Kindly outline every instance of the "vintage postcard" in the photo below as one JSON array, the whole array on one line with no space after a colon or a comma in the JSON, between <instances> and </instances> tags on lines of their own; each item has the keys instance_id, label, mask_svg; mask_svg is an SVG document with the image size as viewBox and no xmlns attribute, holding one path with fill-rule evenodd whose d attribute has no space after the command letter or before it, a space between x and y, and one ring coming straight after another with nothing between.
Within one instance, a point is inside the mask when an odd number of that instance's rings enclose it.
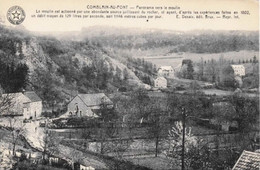
<instances>
[{"instance_id":1,"label":"vintage postcard","mask_svg":"<svg viewBox=\"0 0 260 170\"><path fill-rule=\"evenodd\" d=\"M140 0L98 0L55 0L0 0L0 169L7 170L104 170L256 170L260 169L259 100L259 0Z\"/></svg>"}]
</instances>

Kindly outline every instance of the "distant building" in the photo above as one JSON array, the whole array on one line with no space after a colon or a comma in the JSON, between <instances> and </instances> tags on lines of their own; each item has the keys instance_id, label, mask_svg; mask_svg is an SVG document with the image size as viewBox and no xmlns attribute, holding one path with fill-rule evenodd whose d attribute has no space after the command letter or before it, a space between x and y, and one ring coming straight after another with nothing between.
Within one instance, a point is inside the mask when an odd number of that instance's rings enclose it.
<instances>
[{"instance_id":1,"label":"distant building","mask_svg":"<svg viewBox=\"0 0 260 170\"><path fill-rule=\"evenodd\" d=\"M103 93L97 93L93 94L79 94L74 97L70 102L68 105L68 111L65 116L69 116L67 115L82 117L82 116L93 117L98 117L95 113L95 111L100 109L102 104L104 104L109 108L113 108L113 102Z\"/></svg>"},{"instance_id":2,"label":"distant building","mask_svg":"<svg viewBox=\"0 0 260 170\"><path fill-rule=\"evenodd\" d=\"M174 69L170 66L161 66L160 68L159 66L157 73L158 71L158 76L162 76L166 77L170 76L174 74Z\"/></svg>"},{"instance_id":3,"label":"distant building","mask_svg":"<svg viewBox=\"0 0 260 170\"><path fill-rule=\"evenodd\" d=\"M91 166L87 166L80 164L80 170L94 170L96 169Z\"/></svg>"},{"instance_id":4,"label":"distant building","mask_svg":"<svg viewBox=\"0 0 260 170\"><path fill-rule=\"evenodd\" d=\"M75 162L77 163L74 163L74 169L77 170L95 170L95 168L93 166L89 165L84 165L87 163L82 164L82 163Z\"/></svg>"},{"instance_id":5,"label":"distant building","mask_svg":"<svg viewBox=\"0 0 260 170\"><path fill-rule=\"evenodd\" d=\"M154 87L157 88L167 88L167 80L163 77L157 77L154 81Z\"/></svg>"},{"instance_id":6,"label":"distant building","mask_svg":"<svg viewBox=\"0 0 260 170\"><path fill-rule=\"evenodd\" d=\"M36 93L32 91L30 91L26 92L12 93L7 94L3 94L2 98L9 98L11 106L10 108L5 111L4 110L4 115L20 115L24 117L26 119L34 119L41 116L42 110L42 101Z\"/></svg>"},{"instance_id":7,"label":"distant building","mask_svg":"<svg viewBox=\"0 0 260 170\"><path fill-rule=\"evenodd\" d=\"M242 65L231 65L231 66L234 71L234 75L237 76L245 76L245 67Z\"/></svg>"},{"instance_id":8,"label":"distant building","mask_svg":"<svg viewBox=\"0 0 260 170\"><path fill-rule=\"evenodd\" d=\"M243 152L232 169L233 170L259 170L260 168L260 154L257 150L257 152L253 152L247 151L244 150Z\"/></svg>"}]
</instances>

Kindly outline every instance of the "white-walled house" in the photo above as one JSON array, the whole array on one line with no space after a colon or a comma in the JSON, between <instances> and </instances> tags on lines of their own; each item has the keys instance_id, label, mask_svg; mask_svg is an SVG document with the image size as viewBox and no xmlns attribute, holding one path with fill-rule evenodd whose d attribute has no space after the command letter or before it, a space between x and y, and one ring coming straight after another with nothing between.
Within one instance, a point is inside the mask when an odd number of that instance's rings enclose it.
<instances>
[{"instance_id":1,"label":"white-walled house","mask_svg":"<svg viewBox=\"0 0 260 170\"><path fill-rule=\"evenodd\" d=\"M27 107L27 113L34 118L40 117L42 112L42 101L36 93L32 91L26 91L28 92L24 92L24 94L28 99L29 97L30 102L26 104L30 106Z\"/></svg>"},{"instance_id":2,"label":"white-walled house","mask_svg":"<svg viewBox=\"0 0 260 170\"><path fill-rule=\"evenodd\" d=\"M96 169L91 166L87 166L80 164L80 170L94 170Z\"/></svg>"},{"instance_id":3,"label":"white-walled house","mask_svg":"<svg viewBox=\"0 0 260 170\"><path fill-rule=\"evenodd\" d=\"M10 101L10 105L11 107L4 111L3 115L18 115L23 116L24 119L34 119L41 116L42 110L42 101L36 93L32 91L29 91L27 92L12 93L4 94L3 93L2 98L5 98L9 100Z\"/></svg>"},{"instance_id":4,"label":"white-walled house","mask_svg":"<svg viewBox=\"0 0 260 170\"><path fill-rule=\"evenodd\" d=\"M106 104L108 108L113 108L113 102L103 93L97 93L93 94L79 94L74 97L70 102L68 105L68 112L64 115L65 117L70 115L72 116L76 116L80 117L84 116L91 117L99 117L93 111L100 109L100 108L102 104Z\"/></svg>"},{"instance_id":5,"label":"white-walled house","mask_svg":"<svg viewBox=\"0 0 260 170\"><path fill-rule=\"evenodd\" d=\"M158 71L158 76L161 76L168 77L174 74L174 69L170 66L161 66L160 68L159 66L157 73Z\"/></svg>"},{"instance_id":6,"label":"white-walled house","mask_svg":"<svg viewBox=\"0 0 260 170\"><path fill-rule=\"evenodd\" d=\"M154 81L154 87L157 88L167 88L167 80L163 77L157 77Z\"/></svg>"},{"instance_id":7,"label":"white-walled house","mask_svg":"<svg viewBox=\"0 0 260 170\"><path fill-rule=\"evenodd\" d=\"M245 67L242 65L231 65L231 66L234 71L234 75L237 76L245 76Z\"/></svg>"}]
</instances>

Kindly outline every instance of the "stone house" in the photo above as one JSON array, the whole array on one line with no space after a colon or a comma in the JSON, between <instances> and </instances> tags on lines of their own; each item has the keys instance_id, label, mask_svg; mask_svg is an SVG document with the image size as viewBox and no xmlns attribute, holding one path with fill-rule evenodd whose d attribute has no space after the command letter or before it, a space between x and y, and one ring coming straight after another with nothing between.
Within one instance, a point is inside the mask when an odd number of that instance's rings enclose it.
<instances>
[{"instance_id":1,"label":"stone house","mask_svg":"<svg viewBox=\"0 0 260 170\"><path fill-rule=\"evenodd\" d=\"M158 71L158 76L168 77L173 75L174 73L174 69L170 66L161 66L160 68L159 66L157 73Z\"/></svg>"},{"instance_id":2,"label":"stone house","mask_svg":"<svg viewBox=\"0 0 260 170\"><path fill-rule=\"evenodd\" d=\"M2 97L7 99L7 97L10 102L10 106L12 106L3 112L4 115L17 115L23 116L24 119L34 119L41 116L42 110L42 101L36 93L32 91L26 91L28 92L11 93L7 94L3 94Z\"/></svg>"},{"instance_id":3,"label":"stone house","mask_svg":"<svg viewBox=\"0 0 260 170\"><path fill-rule=\"evenodd\" d=\"M245 67L242 65L231 65L232 68L234 72L235 77L236 76L241 76L239 77L245 76Z\"/></svg>"},{"instance_id":4,"label":"stone house","mask_svg":"<svg viewBox=\"0 0 260 170\"><path fill-rule=\"evenodd\" d=\"M64 115L67 116L75 116L80 117L84 116L91 117L98 117L98 116L95 111L100 109L102 104L104 104L109 108L113 108L113 102L103 93L96 93L94 94L79 94L77 95L69 102L68 107L68 112Z\"/></svg>"},{"instance_id":5,"label":"stone house","mask_svg":"<svg viewBox=\"0 0 260 170\"><path fill-rule=\"evenodd\" d=\"M154 81L154 87L157 88L167 88L167 80L163 77L157 77Z\"/></svg>"}]
</instances>

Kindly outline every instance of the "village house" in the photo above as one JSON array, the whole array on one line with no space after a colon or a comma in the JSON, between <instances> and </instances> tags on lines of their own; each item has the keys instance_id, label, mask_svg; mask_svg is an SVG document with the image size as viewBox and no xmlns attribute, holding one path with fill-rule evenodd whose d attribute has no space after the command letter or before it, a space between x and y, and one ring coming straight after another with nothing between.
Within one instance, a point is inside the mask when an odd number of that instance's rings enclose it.
<instances>
[{"instance_id":1,"label":"village house","mask_svg":"<svg viewBox=\"0 0 260 170\"><path fill-rule=\"evenodd\" d=\"M157 88L167 88L167 80L163 77L157 77L154 81L154 87Z\"/></svg>"},{"instance_id":2,"label":"village house","mask_svg":"<svg viewBox=\"0 0 260 170\"><path fill-rule=\"evenodd\" d=\"M256 152L246 151L244 150L243 152L232 169L233 170L255 170L260 169L260 163L259 165L260 159L260 154L259 150L255 151Z\"/></svg>"},{"instance_id":3,"label":"village house","mask_svg":"<svg viewBox=\"0 0 260 170\"><path fill-rule=\"evenodd\" d=\"M159 66L157 73L158 71L158 76L162 76L167 77L174 75L174 69L170 66L161 66L160 68Z\"/></svg>"},{"instance_id":4,"label":"village house","mask_svg":"<svg viewBox=\"0 0 260 170\"><path fill-rule=\"evenodd\" d=\"M106 108L113 108L113 102L103 93L97 93L93 94L79 94L77 95L69 102L68 107L68 112L62 117L71 116L75 116L80 117L84 116L91 117L98 117L98 114L97 116L96 111L100 109L102 104L104 104L108 107Z\"/></svg>"},{"instance_id":5,"label":"village house","mask_svg":"<svg viewBox=\"0 0 260 170\"><path fill-rule=\"evenodd\" d=\"M87 166L80 164L80 170L94 170L96 169L91 166Z\"/></svg>"},{"instance_id":6,"label":"village house","mask_svg":"<svg viewBox=\"0 0 260 170\"><path fill-rule=\"evenodd\" d=\"M236 76L241 76L239 77L244 76L245 76L245 67L242 65L231 65L232 68L234 72L235 77Z\"/></svg>"},{"instance_id":7,"label":"village house","mask_svg":"<svg viewBox=\"0 0 260 170\"><path fill-rule=\"evenodd\" d=\"M24 119L34 119L41 116L42 110L42 101L36 93L32 91L26 91L28 92L11 93L7 94L3 94L2 97L3 98L10 100L10 107L6 110L5 110L3 114L6 115L16 115L23 116Z\"/></svg>"}]
</instances>

